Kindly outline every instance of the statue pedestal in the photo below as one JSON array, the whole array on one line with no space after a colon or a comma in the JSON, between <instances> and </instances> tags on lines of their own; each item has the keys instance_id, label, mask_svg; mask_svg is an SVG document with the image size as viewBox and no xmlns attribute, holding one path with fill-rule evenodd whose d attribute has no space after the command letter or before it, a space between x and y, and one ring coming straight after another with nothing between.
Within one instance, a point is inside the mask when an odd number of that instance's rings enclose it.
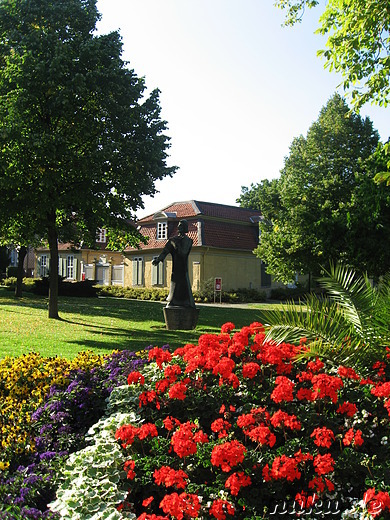
<instances>
[{"instance_id":1,"label":"statue pedestal","mask_svg":"<svg viewBox=\"0 0 390 520\"><path fill-rule=\"evenodd\" d=\"M190 330L195 328L197 324L199 313L199 308L188 307L172 306L164 307L163 311L167 330Z\"/></svg>"}]
</instances>

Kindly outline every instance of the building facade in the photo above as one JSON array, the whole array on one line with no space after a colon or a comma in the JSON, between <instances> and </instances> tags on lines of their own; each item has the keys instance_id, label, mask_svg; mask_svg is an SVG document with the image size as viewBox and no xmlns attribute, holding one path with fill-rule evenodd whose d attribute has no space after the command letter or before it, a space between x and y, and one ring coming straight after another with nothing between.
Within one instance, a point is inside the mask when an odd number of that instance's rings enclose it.
<instances>
[{"instance_id":1,"label":"building facade","mask_svg":"<svg viewBox=\"0 0 390 520\"><path fill-rule=\"evenodd\" d=\"M149 239L147 244L141 244L139 249L129 248L124 251L125 261L124 286L169 288L172 266L170 255L156 267L151 262L160 254L169 237L176 235L178 222L184 218L188 223L188 235L194 242L188 261L190 282L194 291L201 289L205 283L216 278L221 279L223 290L246 289L268 290L271 286L271 277L266 274L264 264L254 255L253 250L257 247L259 238L259 223L261 216L260 211L213 203L192 200L174 203L159 211L138 221L139 231Z\"/></svg>"}]
</instances>

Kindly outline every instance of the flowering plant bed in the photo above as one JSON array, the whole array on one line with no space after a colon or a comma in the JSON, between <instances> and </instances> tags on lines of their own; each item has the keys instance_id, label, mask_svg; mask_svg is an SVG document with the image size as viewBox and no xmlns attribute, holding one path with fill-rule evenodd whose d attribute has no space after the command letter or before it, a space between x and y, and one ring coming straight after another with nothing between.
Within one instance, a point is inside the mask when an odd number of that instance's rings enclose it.
<instances>
[{"instance_id":1,"label":"flowering plant bed","mask_svg":"<svg viewBox=\"0 0 390 520\"><path fill-rule=\"evenodd\" d=\"M140 520L187 520L191 518L249 519L293 517L314 518L390 518L390 453L388 441L390 436L390 374L387 357L378 361L364 377L350 367L337 366L317 360L294 360L305 347L305 339L296 345L266 341L263 326L257 322L234 333L233 323L226 323L219 334L204 334L196 345L188 344L172 353L156 347L149 351L150 365L129 374L128 385L111 392L111 422L96 429L96 446L76 455L63 470L63 479L51 508L65 518L132 518ZM112 463L101 473L101 460L111 454ZM102 450L103 431L106 449ZM124 419L123 413L129 414L130 420Z\"/></svg>"}]
</instances>

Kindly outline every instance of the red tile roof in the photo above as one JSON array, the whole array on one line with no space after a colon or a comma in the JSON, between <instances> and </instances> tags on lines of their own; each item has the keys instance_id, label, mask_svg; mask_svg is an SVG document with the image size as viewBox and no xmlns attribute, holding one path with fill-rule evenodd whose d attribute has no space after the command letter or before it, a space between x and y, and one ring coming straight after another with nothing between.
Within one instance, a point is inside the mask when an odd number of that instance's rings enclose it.
<instances>
[{"instance_id":1,"label":"red tile roof","mask_svg":"<svg viewBox=\"0 0 390 520\"><path fill-rule=\"evenodd\" d=\"M157 228L156 223L160 214L167 214L168 228L168 237L177 235L177 225L180 219L187 219L189 227L188 235L193 241L193 247L202 246L238 250L252 250L258 246L258 221L261 217L261 211L213 203L196 201L190 201L173 203L160 211L139 220L140 231L144 236L148 236L149 240L147 245L140 244L140 250L157 249L164 247L167 239L157 240L156 235ZM135 251L132 247L127 251Z\"/></svg>"},{"instance_id":2,"label":"red tile roof","mask_svg":"<svg viewBox=\"0 0 390 520\"><path fill-rule=\"evenodd\" d=\"M157 212L141 219L137 223L141 225L148 222L153 221L153 217L158 213L176 213L176 218L181 219L195 217L199 215L238 221L248 222L251 216L260 217L262 213L258 210L255 210L233 206L219 204L192 200L193 201L177 202L173 203Z\"/></svg>"}]
</instances>

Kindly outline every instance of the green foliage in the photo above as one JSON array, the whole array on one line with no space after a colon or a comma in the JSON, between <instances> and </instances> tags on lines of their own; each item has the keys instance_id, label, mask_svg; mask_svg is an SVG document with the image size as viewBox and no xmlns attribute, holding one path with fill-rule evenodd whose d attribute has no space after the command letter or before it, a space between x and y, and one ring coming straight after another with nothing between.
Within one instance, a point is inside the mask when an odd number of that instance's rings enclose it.
<instances>
[{"instance_id":1,"label":"green foliage","mask_svg":"<svg viewBox=\"0 0 390 520\"><path fill-rule=\"evenodd\" d=\"M255 254L267 263L267 272L286 284L294 280L296 272L319 274L322 265L341 260L377 278L390 268L390 250L387 245L390 241L384 238L390 231L390 195L384 185L379 186L373 179L378 170L382 168L382 155L373 155L377 148L378 135L370 120L351 113L345 101L336 93L322 109L317 121L312 124L306 135L294 139L279 179L270 186L264 183L252 188L250 198L257 198L264 217L260 223L261 239ZM244 192L244 204L249 195Z\"/></svg>"},{"instance_id":2,"label":"green foliage","mask_svg":"<svg viewBox=\"0 0 390 520\"><path fill-rule=\"evenodd\" d=\"M119 298L123 298L143 300L160 301L165 301L168 295L168 289L152 288L136 288L132 287L112 286L98 286L97 289L99 296L109 296Z\"/></svg>"},{"instance_id":3,"label":"green foliage","mask_svg":"<svg viewBox=\"0 0 390 520\"><path fill-rule=\"evenodd\" d=\"M0 245L0 275L5 272L7 267L9 266L10 260L9 254L7 248L3 246L1 247Z\"/></svg>"},{"instance_id":4,"label":"green foliage","mask_svg":"<svg viewBox=\"0 0 390 520\"><path fill-rule=\"evenodd\" d=\"M118 32L98 36L95 30L100 17L94 0L14 1L0 2L0 138L1 160L0 189L1 193L0 216L7 210L12 221L24 228L29 219L30 230L44 234L49 244L52 267L55 272L58 259L58 240L89 243L95 239L97 228L109 228L112 241L116 231L118 247L126 243L135 245L141 238L135 227L129 224L136 210L142 206L142 196L155 194L155 181L173 174L176 168L166 166L169 139L165 134L166 122L161 120L158 89L143 97L146 89L143 78L138 78L122 59L122 41ZM58 318L57 280L53 277L49 303L49 317Z\"/></svg>"},{"instance_id":5,"label":"green foliage","mask_svg":"<svg viewBox=\"0 0 390 520\"><path fill-rule=\"evenodd\" d=\"M365 369L376 359L383 360L386 354L386 348L390 342L390 288L389 279L383 279L380 285L373 287L367 276L358 276L354 270L342 265L331 265L329 273L317 281L326 292L326 296L318 296L311 294L302 300L302 306L298 308L292 303L287 303L279 310L272 310L263 312L263 318L269 327L268 336L278 342L286 341L297 342L301 337L306 337L308 349L303 355L307 357L322 357L335 364L341 363Z\"/></svg>"},{"instance_id":6,"label":"green foliage","mask_svg":"<svg viewBox=\"0 0 390 520\"><path fill-rule=\"evenodd\" d=\"M326 4L320 17L318 33L329 36L325 48L317 53L326 59L325 67L342 75L344 89L350 92L353 103L358 110L363 104L369 101L386 107L390 100L390 14L387 0L329 0ZM275 4L283 9L287 9L286 24L291 25L301 20L305 7L314 7L319 4L318 0L277 0Z\"/></svg>"},{"instance_id":7,"label":"green foliage","mask_svg":"<svg viewBox=\"0 0 390 520\"><path fill-rule=\"evenodd\" d=\"M77 282L64 280L62 277L58 277L58 292L59 296L78 297L96 297L97 295L98 289L94 281L86 280ZM50 282L48 276L41 279L34 279L33 293L38 295L49 296L49 286Z\"/></svg>"},{"instance_id":8,"label":"green foliage","mask_svg":"<svg viewBox=\"0 0 390 520\"><path fill-rule=\"evenodd\" d=\"M93 444L78 452L71 455L62 471L56 501L50 504L50 509L60 514L61 518L71 520L82 520L87 518L91 520L114 520L124 518L136 519L136 515L129 514L123 515L117 511L117 505L126 498L127 492L120 483L124 475L123 466L126 461L114 436L116 429L127 422L136 420L136 415L132 413L118 413L102 419L90 430L89 434Z\"/></svg>"},{"instance_id":9,"label":"green foliage","mask_svg":"<svg viewBox=\"0 0 390 520\"><path fill-rule=\"evenodd\" d=\"M270 299L278 300L282 301L289 300L299 300L307 294L308 290L303 287L290 288L278 287L280 288L275 288L270 291Z\"/></svg>"},{"instance_id":10,"label":"green foliage","mask_svg":"<svg viewBox=\"0 0 390 520\"><path fill-rule=\"evenodd\" d=\"M8 266L6 270L6 277L9 278L16 278L17 276L17 267L12 266Z\"/></svg>"},{"instance_id":11,"label":"green foliage","mask_svg":"<svg viewBox=\"0 0 390 520\"><path fill-rule=\"evenodd\" d=\"M226 291L222 289L221 296L221 301L224 303L244 303L263 302L267 300L267 296L265 291L259 291L255 289L239 288L240 289ZM194 301L200 303L210 303L214 302L214 296L217 303L220 301L220 293L214 293L214 278L210 278L203 283L201 289L197 291L194 291Z\"/></svg>"},{"instance_id":12,"label":"green foliage","mask_svg":"<svg viewBox=\"0 0 390 520\"><path fill-rule=\"evenodd\" d=\"M27 292L34 292L34 288L36 283L36 279L30 278L23 278L22 285L23 290ZM17 284L17 278L13 276L12 276L3 280L2 284L8 288L8 289L13 291L15 288Z\"/></svg>"}]
</instances>

